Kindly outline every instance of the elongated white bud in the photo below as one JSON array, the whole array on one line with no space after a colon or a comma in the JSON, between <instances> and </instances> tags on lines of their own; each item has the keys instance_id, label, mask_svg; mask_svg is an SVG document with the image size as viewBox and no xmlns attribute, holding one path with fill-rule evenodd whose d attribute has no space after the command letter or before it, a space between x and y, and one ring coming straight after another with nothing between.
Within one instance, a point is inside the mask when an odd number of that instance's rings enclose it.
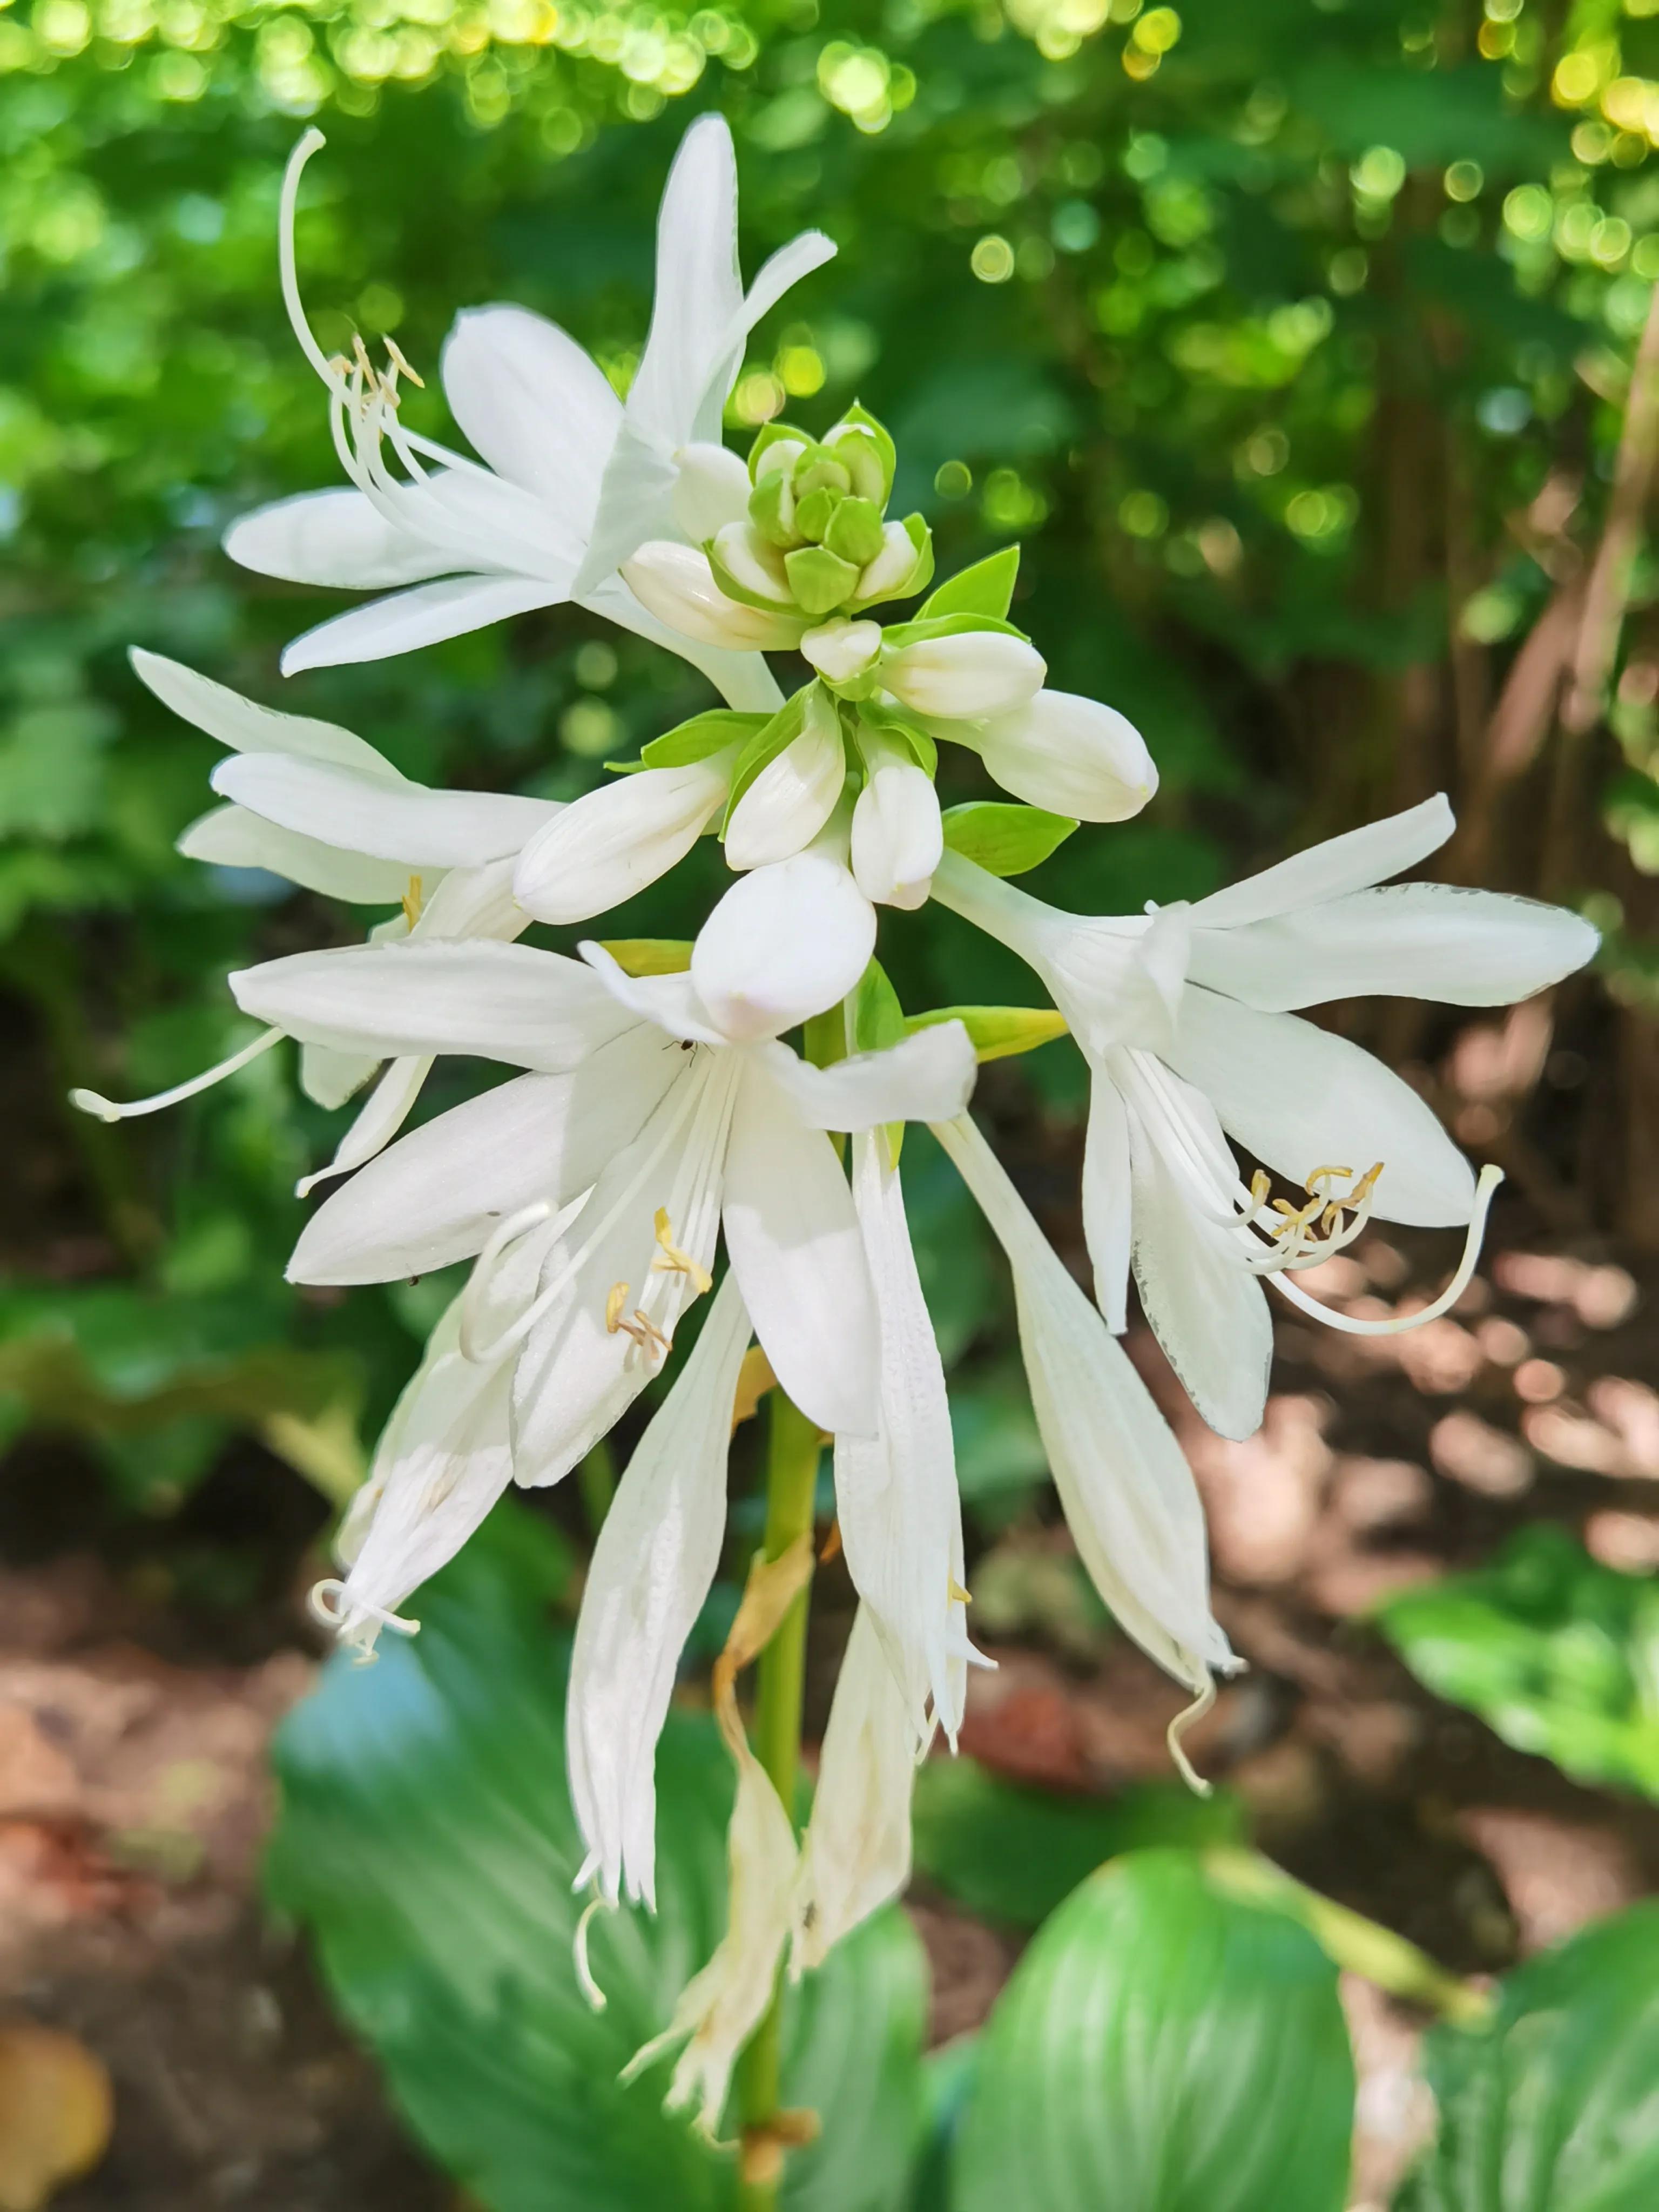
<instances>
[{"instance_id":1,"label":"elongated white bud","mask_svg":"<svg viewBox=\"0 0 1659 2212\"><path fill-rule=\"evenodd\" d=\"M574 922L609 910L667 872L691 848L726 794L736 749L728 748L708 759L682 767L645 769L592 791L561 811L524 848L514 872L514 894L519 904L540 921L561 923Z\"/></svg>"},{"instance_id":2,"label":"elongated white bud","mask_svg":"<svg viewBox=\"0 0 1659 2212\"><path fill-rule=\"evenodd\" d=\"M742 872L787 859L812 842L832 813L842 793L846 766L840 723L833 702L815 684L808 695L805 725L800 734L755 778L733 810L726 830L725 854L729 866Z\"/></svg>"},{"instance_id":3,"label":"elongated white bud","mask_svg":"<svg viewBox=\"0 0 1659 2212\"><path fill-rule=\"evenodd\" d=\"M714 538L714 551L735 586L784 609L793 605L793 594L781 556L776 548L765 540L745 518L725 525Z\"/></svg>"},{"instance_id":4,"label":"elongated white bud","mask_svg":"<svg viewBox=\"0 0 1659 2212\"><path fill-rule=\"evenodd\" d=\"M1139 733L1125 717L1109 706L1079 696L1043 689L1024 708L988 720L974 730L940 732L970 745L980 753L990 775L1006 790L1032 805L1078 819L1103 823L1127 819L1140 811L1158 789L1158 769Z\"/></svg>"},{"instance_id":5,"label":"elongated white bud","mask_svg":"<svg viewBox=\"0 0 1659 2212\"><path fill-rule=\"evenodd\" d=\"M1038 692L1047 670L1043 659L1026 641L998 631L976 631L921 641L905 646L884 662L880 680L896 699L921 713L946 718L978 720L1009 714L1026 705Z\"/></svg>"},{"instance_id":6,"label":"elongated white bud","mask_svg":"<svg viewBox=\"0 0 1659 2212\"><path fill-rule=\"evenodd\" d=\"M906 747L880 732L866 729L860 732L860 744L870 775L854 808L851 836L851 864L859 887L871 901L913 910L926 902L932 878L943 853L943 821L933 782Z\"/></svg>"},{"instance_id":7,"label":"elongated white bud","mask_svg":"<svg viewBox=\"0 0 1659 2212\"><path fill-rule=\"evenodd\" d=\"M695 544L704 544L728 524L745 516L750 488L747 467L739 457L720 445L698 442L680 448L673 459L679 471L672 496L674 520Z\"/></svg>"},{"instance_id":8,"label":"elongated white bud","mask_svg":"<svg viewBox=\"0 0 1659 2212\"><path fill-rule=\"evenodd\" d=\"M802 622L774 616L729 599L718 587L707 557L694 548L658 539L646 544L621 567L623 578L645 608L674 629L701 642L744 651L783 650L794 645L802 632Z\"/></svg>"},{"instance_id":9,"label":"elongated white bud","mask_svg":"<svg viewBox=\"0 0 1659 2212\"><path fill-rule=\"evenodd\" d=\"M875 947L875 912L847 868L821 839L811 849L744 875L715 906L695 942L690 970L694 988L720 1030L735 1043L773 1036L836 1003L858 982Z\"/></svg>"}]
</instances>

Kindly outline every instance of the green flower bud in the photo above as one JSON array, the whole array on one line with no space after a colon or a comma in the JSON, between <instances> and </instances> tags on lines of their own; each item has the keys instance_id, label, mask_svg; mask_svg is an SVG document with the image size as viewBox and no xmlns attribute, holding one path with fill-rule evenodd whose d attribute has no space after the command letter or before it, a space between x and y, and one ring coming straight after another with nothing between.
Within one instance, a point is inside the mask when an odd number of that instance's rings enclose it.
<instances>
[{"instance_id":1,"label":"green flower bud","mask_svg":"<svg viewBox=\"0 0 1659 2212\"><path fill-rule=\"evenodd\" d=\"M807 491L795 501L795 520L799 538L821 544L843 495L827 486L820 486Z\"/></svg>"},{"instance_id":2,"label":"green flower bud","mask_svg":"<svg viewBox=\"0 0 1659 2212\"><path fill-rule=\"evenodd\" d=\"M884 508L891 489L896 467L896 449L890 434L874 416L856 403L827 434L823 442L852 470L860 471L855 488L860 495L871 498ZM862 480L872 455L878 478Z\"/></svg>"},{"instance_id":3,"label":"green flower bud","mask_svg":"<svg viewBox=\"0 0 1659 2212\"><path fill-rule=\"evenodd\" d=\"M797 459L793 466L793 485L798 500L822 487L843 495L852 489L851 473L826 447L814 446Z\"/></svg>"},{"instance_id":4,"label":"green flower bud","mask_svg":"<svg viewBox=\"0 0 1659 2212\"><path fill-rule=\"evenodd\" d=\"M829 550L861 569L883 550L885 534L879 507L866 498L849 495L839 502L821 541Z\"/></svg>"},{"instance_id":5,"label":"green flower bud","mask_svg":"<svg viewBox=\"0 0 1659 2212\"><path fill-rule=\"evenodd\" d=\"M769 544L786 550L803 544L805 535L797 526L797 506L787 466L780 466L762 474L748 500L748 512L754 526Z\"/></svg>"},{"instance_id":6,"label":"green flower bud","mask_svg":"<svg viewBox=\"0 0 1659 2212\"><path fill-rule=\"evenodd\" d=\"M803 453L814 443L804 432L780 420L763 425L751 445L748 464L751 480L757 483L779 468L787 472Z\"/></svg>"},{"instance_id":7,"label":"green flower bud","mask_svg":"<svg viewBox=\"0 0 1659 2212\"><path fill-rule=\"evenodd\" d=\"M826 615L845 599L858 581L858 568L822 547L809 545L785 556L784 566L796 605L809 615Z\"/></svg>"}]
</instances>

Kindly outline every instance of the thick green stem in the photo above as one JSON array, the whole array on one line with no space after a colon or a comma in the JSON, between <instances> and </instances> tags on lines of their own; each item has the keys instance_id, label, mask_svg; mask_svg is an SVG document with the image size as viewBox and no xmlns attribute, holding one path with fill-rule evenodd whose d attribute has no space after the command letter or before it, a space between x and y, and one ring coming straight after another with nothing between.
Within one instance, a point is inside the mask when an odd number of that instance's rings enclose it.
<instances>
[{"instance_id":1,"label":"thick green stem","mask_svg":"<svg viewBox=\"0 0 1659 2212\"><path fill-rule=\"evenodd\" d=\"M798 1784L809 1591L803 1588L757 1662L757 1693L750 1737L756 1754L793 1816ZM778 1389L769 1393L765 1559L776 1559L811 1528L821 1442L819 1431ZM745 2130L764 2129L780 2111L781 2062L779 2004L775 1997L739 2061L738 2086L740 2119ZM777 2176L744 2178L739 2193L740 2212L773 2212L778 2199Z\"/></svg>"}]
</instances>

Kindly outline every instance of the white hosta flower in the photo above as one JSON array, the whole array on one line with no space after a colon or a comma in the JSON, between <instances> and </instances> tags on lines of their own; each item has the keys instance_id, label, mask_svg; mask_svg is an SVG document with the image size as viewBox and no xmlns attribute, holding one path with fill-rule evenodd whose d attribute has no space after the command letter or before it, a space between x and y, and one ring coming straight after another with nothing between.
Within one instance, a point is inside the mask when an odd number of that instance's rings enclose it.
<instances>
[{"instance_id":1,"label":"white hosta flower","mask_svg":"<svg viewBox=\"0 0 1659 2212\"><path fill-rule=\"evenodd\" d=\"M1181 1449L1123 1351L1048 1241L976 1127L965 1116L933 1132L963 1176L1008 1256L1013 1275L1020 1341L1038 1428L1067 1522L1087 1572L1119 1624L1158 1664L1194 1692L1196 1703L1171 1731L1171 1751L1193 1780L1179 1747L1179 1731L1213 1700L1212 1676L1234 1672L1238 1663L1210 1611L1206 1530L1199 1493Z\"/></svg>"},{"instance_id":2,"label":"white hosta flower","mask_svg":"<svg viewBox=\"0 0 1659 2212\"><path fill-rule=\"evenodd\" d=\"M576 799L525 845L513 878L514 896L529 915L550 923L574 923L605 912L657 880L689 853L726 799L737 749L732 747L685 766L641 769Z\"/></svg>"},{"instance_id":3,"label":"white hosta flower","mask_svg":"<svg viewBox=\"0 0 1659 2212\"><path fill-rule=\"evenodd\" d=\"M688 540L699 546L716 536L726 525L746 515L750 487L747 467L740 457L720 444L695 442L682 447L676 456L677 472L672 495L673 518Z\"/></svg>"},{"instance_id":4,"label":"white hosta flower","mask_svg":"<svg viewBox=\"0 0 1659 2212\"><path fill-rule=\"evenodd\" d=\"M954 720L975 720L1012 713L1026 706L1038 694L1047 669L1042 658L1025 639L987 629L915 641L884 656L880 678L883 687L902 703L923 714Z\"/></svg>"},{"instance_id":5,"label":"white hosta flower","mask_svg":"<svg viewBox=\"0 0 1659 2212\"><path fill-rule=\"evenodd\" d=\"M1142 738L1126 718L1103 702L1044 688L1021 708L975 723L934 723L933 734L963 744L979 753L991 778L1017 798L1055 813L1091 822L1118 822L1139 814L1158 789L1158 774Z\"/></svg>"},{"instance_id":6,"label":"white hosta flower","mask_svg":"<svg viewBox=\"0 0 1659 2212\"><path fill-rule=\"evenodd\" d=\"M1205 900L1142 916L1091 919L1060 913L947 853L934 881L934 895L1020 953L1044 980L1090 1062L1093 1079L1085 1170L1085 1220L1102 1310L1121 1329L1131 1263L1148 1319L1202 1416L1222 1434L1242 1437L1260 1425L1272 1339L1261 1281L1270 1278L1297 1308L1342 1331L1370 1334L1422 1324L1453 1304L1472 1273L1496 1170L1476 1178L1423 1100L1367 1053L1286 1011L1363 993L1415 996L1467 1006L1496 1006L1530 995L1583 964L1595 950L1596 933L1571 914L1517 898L1425 883L1380 888L1383 878L1421 860L1451 834L1451 810L1442 798L1322 845ZM1468 1227L1464 1260L1440 1299L1400 1321L1372 1322L1324 1309L1293 1278L1354 1238L1371 1217L1412 1225ZM1273 1200L1266 1175L1243 1184L1227 1138L1306 1192L1299 1206Z\"/></svg>"},{"instance_id":7,"label":"white hosta flower","mask_svg":"<svg viewBox=\"0 0 1659 2212\"><path fill-rule=\"evenodd\" d=\"M684 1368L634 1451L605 1519L584 1588L568 1692L567 1754L572 1802L589 1854L576 1880L612 1906L623 1897L655 1911L655 1754L684 1647L713 1583L725 1536L727 1463L736 1382L751 1330L733 1274L727 1273Z\"/></svg>"},{"instance_id":8,"label":"white hosta flower","mask_svg":"<svg viewBox=\"0 0 1659 2212\"><path fill-rule=\"evenodd\" d=\"M838 1003L858 983L874 951L877 927L874 909L847 866L848 827L839 813L809 848L787 859L750 870L726 891L707 919L694 945L690 973L698 994L724 1035L738 1040L772 1036Z\"/></svg>"},{"instance_id":9,"label":"white hosta flower","mask_svg":"<svg viewBox=\"0 0 1659 2212\"><path fill-rule=\"evenodd\" d=\"M906 1887L911 1867L911 1808L916 1760L911 1717L867 1602L860 1606L842 1662L823 1744L811 1813L802 1844L793 1895L790 1969L793 1978L821 1965L836 1943Z\"/></svg>"},{"instance_id":10,"label":"white hosta flower","mask_svg":"<svg viewBox=\"0 0 1659 2212\"><path fill-rule=\"evenodd\" d=\"M837 1513L848 1565L901 1693L913 1757L924 1750L939 1725L953 1746L963 1718L969 1645L966 1630L963 1552L951 1418L942 1364L918 1276L899 1179L884 1131L875 1129L854 1139L853 1186L860 1231L874 1288L880 1337L879 1425L872 1437L837 1436L834 1450Z\"/></svg>"},{"instance_id":11,"label":"white hosta flower","mask_svg":"<svg viewBox=\"0 0 1659 2212\"><path fill-rule=\"evenodd\" d=\"M790 611L758 608L729 598L718 585L707 556L694 548L666 540L651 540L623 562L621 573L629 592L649 613L677 636L707 647L747 653L789 649L798 644L806 626L805 617Z\"/></svg>"},{"instance_id":12,"label":"white hosta flower","mask_svg":"<svg viewBox=\"0 0 1659 2212\"><path fill-rule=\"evenodd\" d=\"M890 1049L817 1070L769 1038L731 1042L684 975L629 980L597 945L584 948L588 965L520 946L474 945L295 955L232 978L240 1004L296 1034L341 1049L465 1054L503 1060L533 1072L444 1115L394 1145L317 1212L289 1266L295 1279L337 1283L394 1279L479 1255L462 1317L461 1351L482 1367L513 1362L515 1473L521 1484L557 1481L607 1430L660 1366L687 1303L709 1288L719 1229L757 1335L788 1395L824 1428L862 1432L876 1426L878 1352L874 1301L848 1188L826 1131L918 1117L965 1097L974 1077L972 1047L960 1026L927 1031ZM586 1200L544 1260L534 1292L500 1328L483 1312L504 1259L555 1210Z\"/></svg>"},{"instance_id":13,"label":"white hosta flower","mask_svg":"<svg viewBox=\"0 0 1659 2212\"><path fill-rule=\"evenodd\" d=\"M870 901L912 910L924 904L944 848L943 822L933 780L919 765L910 750L881 730L866 723L860 725L858 740L868 777L854 805L850 836L851 867L859 887Z\"/></svg>"},{"instance_id":14,"label":"white hosta flower","mask_svg":"<svg viewBox=\"0 0 1659 2212\"><path fill-rule=\"evenodd\" d=\"M401 913L371 933L377 942L516 938L530 920L510 897L512 855L562 811L555 802L482 793L434 791L410 781L363 738L337 726L263 708L179 663L137 648L131 655L134 671L163 703L228 747L232 757L215 771L215 787L231 799L191 823L178 841L184 855L217 866L260 868L346 902L398 907ZM416 1098L430 1061L406 1055L389 1067L325 1174L338 1174L361 1164L395 1133ZM88 1090L72 1093L75 1104L110 1121L157 1111L213 1085L281 1041L284 1031L274 1026L213 1069L151 1097L120 1105ZM374 1074L383 1055L343 1053L310 1044L301 1053L301 1086L319 1105L340 1106Z\"/></svg>"},{"instance_id":15,"label":"white hosta flower","mask_svg":"<svg viewBox=\"0 0 1659 2212\"><path fill-rule=\"evenodd\" d=\"M834 699L816 684L807 690L801 732L760 771L738 799L726 829L725 852L729 866L744 872L787 859L811 843L822 831L842 798L846 775L846 758L838 712Z\"/></svg>"},{"instance_id":16,"label":"white hosta flower","mask_svg":"<svg viewBox=\"0 0 1659 2212\"><path fill-rule=\"evenodd\" d=\"M400 421L398 378L411 372L392 345L387 371L375 370L360 346L355 363L324 356L299 299L292 226L301 170L323 138L313 129L300 141L283 185L280 244L283 296L299 343L328 391L335 445L352 487L286 498L246 516L227 533L226 550L246 567L299 582L388 592L319 627L288 647L283 672L386 657L569 599L692 659L739 707L775 704L776 690L761 662L695 645L649 615L613 572L643 539L672 532L679 453L719 443L721 410L750 326L789 287L835 250L819 234L808 233L769 260L745 298L736 268L736 173L729 132L720 118L703 118L688 131L670 175L659 222L657 288L650 337L625 408L594 362L557 325L514 306L486 307L458 317L442 355L442 380L453 416L482 461L409 431ZM709 489L707 456L687 454L692 506Z\"/></svg>"}]
</instances>

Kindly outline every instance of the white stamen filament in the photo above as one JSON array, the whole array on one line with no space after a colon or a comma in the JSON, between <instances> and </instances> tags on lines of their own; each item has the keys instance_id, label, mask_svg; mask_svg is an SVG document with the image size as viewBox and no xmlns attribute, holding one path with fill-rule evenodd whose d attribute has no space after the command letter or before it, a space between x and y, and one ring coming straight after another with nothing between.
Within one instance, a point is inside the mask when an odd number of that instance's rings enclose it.
<instances>
[{"instance_id":1,"label":"white stamen filament","mask_svg":"<svg viewBox=\"0 0 1659 2212\"><path fill-rule=\"evenodd\" d=\"M597 2014L606 2009L608 2000L592 1971L589 1957L589 1930L594 1917L610 1905L603 1894L594 1894L580 1913L573 1939L573 1960L578 1982L592 2009Z\"/></svg>"},{"instance_id":2,"label":"white stamen filament","mask_svg":"<svg viewBox=\"0 0 1659 2212\"><path fill-rule=\"evenodd\" d=\"M1208 1677L1192 1703L1174 1717L1166 1732L1166 1744L1172 1760L1189 1788L1201 1798L1212 1795L1212 1785L1197 1772L1184 1748L1182 1738L1215 1705L1217 1693L1213 1679Z\"/></svg>"},{"instance_id":3,"label":"white stamen filament","mask_svg":"<svg viewBox=\"0 0 1659 2212\"><path fill-rule=\"evenodd\" d=\"M250 1064L283 1038L286 1032L273 1026L231 1056L202 1073L162 1092L127 1103L114 1102L88 1088L74 1088L70 1093L70 1103L109 1124L158 1112L210 1088Z\"/></svg>"},{"instance_id":4,"label":"white stamen filament","mask_svg":"<svg viewBox=\"0 0 1659 2212\"><path fill-rule=\"evenodd\" d=\"M1442 1293L1427 1306L1411 1314L1378 1320L1358 1317L1325 1306L1282 1274L1274 1277L1279 1288L1293 1304L1311 1317L1340 1332L1358 1335L1380 1336L1407 1333L1442 1316L1455 1304L1472 1279L1477 1267L1492 1200L1504 1176L1502 1169L1490 1163L1480 1170L1462 1255L1456 1271Z\"/></svg>"},{"instance_id":5,"label":"white stamen filament","mask_svg":"<svg viewBox=\"0 0 1659 2212\"><path fill-rule=\"evenodd\" d=\"M316 1620L337 1633L344 1633L349 1624L363 1619L374 1621L378 1626L412 1638L419 1632L420 1623L359 1598L350 1592L347 1583L335 1577L321 1579L308 1592L308 1607ZM368 1663L375 1656L371 1649L362 1653L362 1663Z\"/></svg>"}]
</instances>

